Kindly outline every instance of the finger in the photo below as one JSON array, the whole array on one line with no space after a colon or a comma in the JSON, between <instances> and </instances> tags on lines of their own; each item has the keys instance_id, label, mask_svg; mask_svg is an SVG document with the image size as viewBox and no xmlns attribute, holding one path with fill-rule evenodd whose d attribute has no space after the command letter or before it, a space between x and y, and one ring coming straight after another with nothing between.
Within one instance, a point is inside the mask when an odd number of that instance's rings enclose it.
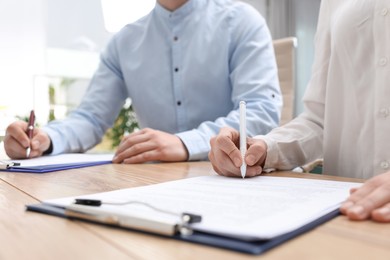
<instances>
[{"instance_id":1,"label":"finger","mask_svg":"<svg viewBox=\"0 0 390 260\"><path fill-rule=\"evenodd\" d=\"M12 159L21 159L25 158L26 154L26 148L25 148L14 138L10 135L6 135L4 141L4 146L7 156L11 158Z\"/></svg>"},{"instance_id":2,"label":"finger","mask_svg":"<svg viewBox=\"0 0 390 260\"><path fill-rule=\"evenodd\" d=\"M51 141L49 137L46 133L41 130L37 130L39 131L35 131L33 138L31 141L32 157L35 153L38 156L42 155L42 153L48 149Z\"/></svg>"},{"instance_id":3,"label":"finger","mask_svg":"<svg viewBox=\"0 0 390 260\"><path fill-rule=\"evenodd\" d=\"M260 175L261 175L262 171L262 167L257 165L253 166L247 166L247 169L245 177L254 177Z\"/></svg>"},{"instance_id":4,"label":"finger","mask_svg":"<svg viewBox=\"0 0 390 260\"><path fill-rule=\"evenodd\" d=\"M351 201L347 200L344 202L343 202L339 209L342 214L347 215L347 211L354 206L355 203Z\"/></svg>"},{"instance_id":5,"label":"finger","mask_svg":"<svg viewBox=\"0 0 390 260\"><path fill-rule=\"evenodd\" d=\"M212 165L214 171L218 174L222 176L225 176L223 172L224 171L221 171L217 165L217 163L216 159L214 155L213 149L212 148L209 152L208 157ZM211 137L210 143L213 148L215 141L215 137L213 137L212 139Z\"/></svg>"},{"instance_id":6,"label":"finger","mask_svg":"<svg viewBox=\"0 0 390 260\"><path fill-rule=\"evenodd\" d=\"M216 160L214 154L213 149L211 148L208 154L209 161L210 161L214 170L218 173L219 173L219 169L216 165ZM215 139L214 137L210 139L210 143L213 148L213 144ZM218 170L218 171L216 170L217 168Z\"/></svg>"},{"instance_id":7,"label":"finger","mask_svg":"<svg viewBox=\"0 0 390 260\"><path fill-rule=\"evenodd\" d=\"M348 200L353 202L355 203L361 200L366 197L375 190L383 184L383 182L379 176L376 177L371 179L367 181L362 185L357 184L357 186L354 191L350 196L348 199Z\"/></svg>"},{"instance_id":8,"label":"finger","mask_svg":"<svg viewBox=\"0 0 390 260\"><path fill-rule=\"evenodd\" d=\"M137 156L146 152L150 151L155 150L156 146L154 143L146 141L147 142L138 143L128 148L119 154L118 154L115 156L113 161L116 163L119 161L121 162L132 157Z\"/></svg>"},{"instance_id":9,"label":"finger","mask_svg":"<svg viewBox=\"0 0 390 260\"><path fill-rule=\"evenodd\" d=\"M150 161L158 161L159 155L159 153L155 150L149 150L151 151L147 151L125 159L123 161L124 164L129 164L144 163Z\"/></svg>"},{"instance_id":10,"label":"finger","mask_svg":"<svg viewBox=\"0 0 390 260\"><path fill-rule=\"evenodd\" d=\"M27 123L22 121L17 121L19 122L16 122L7 127L6 132L6 136L10 136L18 142L21 146L25 148L29 147L30 143L30 141L25 131L27 128Z\"/></svg>"},{"instance_id":11,"label":"finger","mask_svg":"<svg viewBox=\"0 0 390 260\"><path fill-rule=\"evenodd\" d=\"M355 192L351 197L356 194L357 194L360 199L354 202L354 205L345 210L346 214L350 219L355 220L361 220L366 219L370 217L372 211L376 209L381 207L390 201L390 194L388 185L384 184L374 189L369 190L369 193L367 192L368 188L361 192L360 191L365 185L360 189ZM362 194L366 195L363 197L361 197ZM359 192L362 193L358 195Z\"/></svg>"},{"instance_id":12,"label":"finger","mask_svg":"<svg viewBox=\"0 0 390 260\"><path fill-rule=\"evenodd\" d=\"M356 193L359 189L360 187L354 187L350 189L350 197L340 206L340 210L342 214L346 215L347 214L347 210L354 206L356 201L359 199L352 196L352 194ZM356 194L355 195L356 197Z\"/></svg>"},{"instance_id":13,"label":"finger","mask_svg":"<svg viewBox=\"0 0 390 260\"><path fill-rule=\"evenodd\" d=\"M359 188L360 187L355 187L350 189L350 194L352 194L358 190Z\"/></svg>"},{"instance_id":14,"label":"finger","mask_svg":"<svg viewBox=\"0 0 390 260\"><path fill-rule=\"evenodd\" d=\"M213 169L218 175L225 176L223 172L216 166L213 164L212 165Z\"/></svg>"},{"instance_id":15,"label":"finger","mask_svg":"<svg viewBox=\"0 0 390 260\"><path fill-rule=\"evenodd\" d=\"M239 167L242 165L242 161L241 154L237 146L237 143L239 139L239 134L236 130L229 128L222 128L219 135L215 138L215 146L224 153L225 153L228 158L234 163L235 167Z\"/></svg>"},{"instance_id":16,"label":"finger","mask_svg":"<svg viewBox=\"0 0 390 260\"><path fill-rule=\"evenodd\" d=\"M122 138L122 140L117 149L116 154L117 155L123 152L129 148L130 147L136 144L141 143L148 141L148 136L143 133L145 132L139 131L135 133L133 133Z\"/></svg>"},{"instance_id":17,"label":"finger","mask_svg":"<svg viewBox=\"0 0 390 260\"><path fill-rule=\"evenodd\" d=\"M210 140L210 141L212 148L209 154L209 158L212 164L215 171L219 174L223 176L232 177L241 177L240 168L235 166L231 160L231 158L224 152L217 148L215 148L216 146L215 141L216 143L216 139L215 137Z\"/></svg>"},{"instance_id":18,"label":"finger","mask_svg":"<svg viewBox=\"0 0 390 260\"><path fill-rule=\"evenodd\" d=\"M351 188L349 197L343 205L342 208L346 208L351 207L357 202L361 200L365 197L367 196L379 186L380 184L375 181L372 180L374 179L371 179L363 184L363 185L359 187Z\"/></svg>"},{"instance_id":19,"label":"finger","mask_svg":"<svg viewBox=\"0 0 390 260\"><path fill-rule=\"evenodd\" d=\"M261 166L263 165L265 160L267 151L267 147L264 141L257 139L253 139L249 138L248 141L249 147L246 154L245 159L247 165L252 166L256 165Z\"/></svg>"},{"instance_id":20,"label":"finger","mask_svg":"<svg viewBox=\"0 0 390 260\"><path fill-rule=\"evenodd\" d=\"M262 167L264 163L266 156L266 149L267 151L266 144L261 140L260 140L248 138L248 145L249 147L245 156L245 161L247 165L247 168L246 177L253 177L261 174L263 169Z\"/></svg>"},{"instance_id":21,"label":"finger","mask_svg":"<svg viewBox=\"0 0 390 260\"><path fill-rule=\"evenodd\" d=\"M380 222L384 222L389 223L390 221L390 203L387 203L381 207L372 211L371 216L371 218L375 221Z\"/></svg>"},{"instance_id":22,"label":"finger","mask_svg":"<svg viewBox=\"0 0 390 260\"><path fill-rule=\"evenodd\" d=\"M240 177L241 179L241 172L239 166L238 168L229 160L231 159L226 156L226 159L222 162L217 165L220 165L222 170L221 171L222 174L221 175L228 177Z\"/></svg>"}]
</instances>

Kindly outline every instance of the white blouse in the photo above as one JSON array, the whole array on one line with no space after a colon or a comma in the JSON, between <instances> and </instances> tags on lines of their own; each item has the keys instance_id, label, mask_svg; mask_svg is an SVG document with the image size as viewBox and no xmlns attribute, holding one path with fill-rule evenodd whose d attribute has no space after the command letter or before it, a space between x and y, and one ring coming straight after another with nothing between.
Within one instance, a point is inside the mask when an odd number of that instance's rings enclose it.
<instances>
[{"instance_id":1,"label":"white blouse","mask_svg":"<svg viewBox=\"0 0 390 260\"><path fill-rule=\"evenodd\" d=\"M255 137L264 139L268 146L268 155L264 168L290 169L318 158L324 158L324 173L341 176L367 179L373 176L390 170L390 0L322 0L316 38L315 60L313 66L311 79L304 97L305 112L300 115L285 126L275 129L268 135Z\"/></svg>"}]
</instances>

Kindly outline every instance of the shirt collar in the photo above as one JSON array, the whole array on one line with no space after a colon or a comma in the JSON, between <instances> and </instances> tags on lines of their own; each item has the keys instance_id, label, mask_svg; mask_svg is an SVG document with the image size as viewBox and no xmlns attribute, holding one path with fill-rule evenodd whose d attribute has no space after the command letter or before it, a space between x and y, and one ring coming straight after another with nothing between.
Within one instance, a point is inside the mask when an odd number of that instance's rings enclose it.
<instances>
[{"instance_id":1,"label":"shirt collar","mask_svg":"<svg viewBox=\"0 0 390 260\"><path fill-rule=\"evenodd\" d=\"M200 5L200 4L204 2L200 0L188 0L186 3L174 11L173 12L168 10L163 7L156 1L155 11L156 11L158 15L159 15L165 19L179 19L184 17L188 15Z\"/></svg>"}]
</instances>

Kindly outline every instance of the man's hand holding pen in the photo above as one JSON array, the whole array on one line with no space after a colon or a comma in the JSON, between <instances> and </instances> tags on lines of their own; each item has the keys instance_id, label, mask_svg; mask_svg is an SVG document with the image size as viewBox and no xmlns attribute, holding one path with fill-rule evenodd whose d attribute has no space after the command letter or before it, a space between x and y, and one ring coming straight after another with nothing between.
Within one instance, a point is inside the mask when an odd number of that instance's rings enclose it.
<instances>
[{"instance_id":1,"label":"man's hand holding pen","mask_svg":"<svg viewBox=\"0 0 390 260\"><path fill-rule=\"evenodd\" d=\"M32 140L34 132L35 116L34 110L31 110L28 123L26 132L30 141ZM31 144L27 147L26 152L26 158L28 158L30 157L31 149Z\"/></svg>"},{"instance_id":2,"label":"man's hand holding pen","mask_svg":"<svg viewBox=\"0 0 390 260\"><path fill-rule=\"evenodd\" d=\"M42 155L45 151L49 149L50 145L50 139L48 135L43 131L34 127L32 131L27 131L29 124L23 121L16 121L8 126L4 140L4 147L7 154L11 159L21 159L38 157ZM28 153L28 147L30 151L28 155Z\"/></svg>"}]
</instances>

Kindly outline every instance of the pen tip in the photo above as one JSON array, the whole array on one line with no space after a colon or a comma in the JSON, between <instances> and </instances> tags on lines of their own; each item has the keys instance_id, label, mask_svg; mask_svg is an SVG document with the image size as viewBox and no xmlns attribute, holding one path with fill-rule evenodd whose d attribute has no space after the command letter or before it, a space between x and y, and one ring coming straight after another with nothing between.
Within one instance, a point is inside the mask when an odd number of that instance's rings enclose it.
<instances>
[{"instance_id":1,"label":"pen tip","mask_svg":"<svg viewBox=\"0 0 390 260\"><path fill-rule=\"evenodd\" d=\"M243 179L245 178L247 169L247 165L244 163L243 163L240 168L241 175Z\"/></svg>"}]
</instances>

